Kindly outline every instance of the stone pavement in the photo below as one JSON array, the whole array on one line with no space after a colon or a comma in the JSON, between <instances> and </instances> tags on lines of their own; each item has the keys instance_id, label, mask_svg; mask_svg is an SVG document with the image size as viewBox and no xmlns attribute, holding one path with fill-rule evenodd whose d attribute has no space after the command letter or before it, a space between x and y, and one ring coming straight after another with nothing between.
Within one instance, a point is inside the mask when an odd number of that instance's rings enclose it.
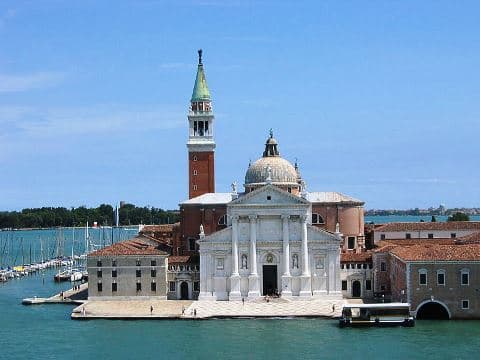
<instances>
[{"instance_id":1,"label":"stone pavement","mask_svg":"<svg viewBox=\"0 0 480 360\"><path fill-rule=\"evenodd\" d=\"M88 301L84 304L74 309L71 315L72 319L178 319L238 318L249 317L325 317L330 318L340 316L342 307L346 302L345 300L333 300L319 299L305 300L271 299L268 303L263 297L253 301L245 301L244 305L241 301L193 301L144 299ZM154 307L151 314L150 306ZM185 310L183 315L181 309ZM335 311L332 310L335 305Z\"/></svg>"},{"instance_id":2,"label":"stone pavement","mask_svg":"<svg viewBox=\"0 0 480 360\"><path fill-rule=\"evenodd\" d=\"M198 318L202 319L209 318L220 318L225 317L229 318L242 317L337 317L341 315L342 307L345 302L344 300L319 300L315 299L302 301L296 300L274 299L268 302L261 298L256 301L245 301L244 305L241 301L195 301L186 309L185 314L182 318ZM335 305L335 311L333 311L333 305ZM196 309L196 316L193 314Z\"/></svg>"},{"instance_id":3,"label":"stone pavement","mask_svg":"<svg viewBox=\"0 0 480 360\"><path fill-rule=\"evenodd\" d=\"M180 318L182 315L182 308L187 309L193 301L169 300L157 300L153 299L149 300L134 299L132 300L109 300L89 301L82 305L74 309L71 315L72 319L149 319ZM153 311L150 312L151 307L153 307Z\"/></svg>"}]
</instances>

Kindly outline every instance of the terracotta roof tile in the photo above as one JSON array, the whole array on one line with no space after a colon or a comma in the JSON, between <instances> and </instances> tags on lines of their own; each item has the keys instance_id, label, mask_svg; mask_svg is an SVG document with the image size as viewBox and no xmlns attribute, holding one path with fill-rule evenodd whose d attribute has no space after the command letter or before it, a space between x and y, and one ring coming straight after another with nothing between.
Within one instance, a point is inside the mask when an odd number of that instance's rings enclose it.
<instances>
[{"instance_id":1,"label":"terracotta roof tile","mask_svg":"<svg viewBox=\"0 0 480 360\"><path fill-rule=\"evenodd\" d=\"M406 261L480 261L480 244L456 245L415 245L403 247L404 246L398 246L391 250L390 253Z\"/></svg>"},{"instance_id":2,"label":"terracotta roof tile","mask_svg":"<svg viewBox=\"0 0 480 360\"><path fill-rule=\"evenodd\" d=\"M440 230L448 231L451 230L480 230L480 222L476 221L455 221L453 222L402 222L388 223L380 226L374 230L377 232L389 232L406 231L410 231L433 230L431 231Z\"/></svg>"},{"instance_id":3,"label":"terracotta roof tile","mask_svg":"<svg viewBox=\"0 0 480 360\"><path fill-rule=\"evenodd\" d=\"M191 258L191 256L170 256L168 259L168 264L182 264L189 263L193 262Z\"/></svg>"},{"instance_id":4,"label":"terracotta roof tile","mask_svg":"<svg viewBox=\"0 0 480 360\"><path fill-rule=\"evenodd\" d=\"M164 251L160 250L156 247L139 238L132 239L116 243L88 254L88 256L114 256L121 255L125 256L132 255L168 255L168 253Z\"/></svg>"},{"instance_id":5,"label":"terracotta roof tile","mask_svg":"<svg viewBox=\"0 0 480 360\"><path fill-rule=\"evenodd\" d=\"M370 262L372 258L372 253L370 252L356 253L352 252L348 252L346 253L341 253L340 258L342 263L343 262Z\"/></svg>"},{"instance_id":6,"label":"terracotta roof tile","mask_svg":"<svg viewBox=\"0 0 480 360\"><path fill-rule=\"evenodd\" d=\"M476 232L462 237L457 238L455 242L457 244L480 244L480 232Z\"/></svg>"}]
</instances>

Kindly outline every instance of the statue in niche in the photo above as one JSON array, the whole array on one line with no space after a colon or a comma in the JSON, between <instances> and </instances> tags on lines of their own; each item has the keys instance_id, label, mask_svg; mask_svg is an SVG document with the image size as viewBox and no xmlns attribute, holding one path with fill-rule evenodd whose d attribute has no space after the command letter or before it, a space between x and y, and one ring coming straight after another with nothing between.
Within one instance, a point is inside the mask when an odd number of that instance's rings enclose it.
<instances>
[{"instance_id":1,"label":"statue in niche","mask_svg":"<svg viewBox=\"0 0 480 360\"><path fill-rule=\"evenodd\" d=\"M297 254L293 254L292 259L292 268L294 269L298 269L298 256Z\"/></svg>"},{"instance_id":2,"label":"statue in niche","mask_svg":"<svg viewBox=\"0 0 480 360\"><path fill-rule=\"evenodd\" d=\"M246 254L242 254L241 259L241 268L244 269L248 269L247 260L247 256Z\"/></svg>"},{"instance_id":3,"label":"statue in niche","mask_svg":"<svg viewBox=\"0 0 480 360\"><path fill-rule=\"evenodd\" d=\"M324 268L323 259L321 258L316 258L316 262L315 265L316 269L322 269Z\"/></svg>"}]
</instances>

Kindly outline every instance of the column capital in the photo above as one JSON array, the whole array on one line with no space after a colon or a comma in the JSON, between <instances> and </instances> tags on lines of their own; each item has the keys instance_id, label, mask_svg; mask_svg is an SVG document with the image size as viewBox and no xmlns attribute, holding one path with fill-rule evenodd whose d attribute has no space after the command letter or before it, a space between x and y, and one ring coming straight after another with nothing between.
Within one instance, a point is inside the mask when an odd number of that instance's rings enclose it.
<instances>
[{"instance_id":1,"label":"column capital","mask_svg":"<svg viewBox=\"0 0 480 360\"><path fill-rule=\"evenodd\" d=\"M308 218L308 216L306 215L300 215L300 219L302 222L306 222Z\"/></svg>"},{"instance_id":2,"label":"column capital","mask_svg":"<svg viewBox=\"0 0 480 360\"><path fill-rule=\"evenodd\" d=\"M232 215L231 217L231 221L234 222L238 222L239 218L239 216L237 215Z\"/></svg>"},{"instance_id":3,"label":"column capital","mask_svg":"<svg viewBox=\"0 0 480 360\"><path fill-rule=\"evenodd\" d=\"M256 221L258 217L258 215L254 214L250 214L252 215L248 215L249 220L252 222L252 221Z\"/></svg>"},{"instance_id":4,"label":"column capital","mask_svg":"<svg viewBox=\"0 0 480 360\"><path fill-rule=\"evenodd\" d=\"M288 221L290 219L290 215L286 214L282 214L281 217L283 221Z\"/></svg>"}]
</instances>

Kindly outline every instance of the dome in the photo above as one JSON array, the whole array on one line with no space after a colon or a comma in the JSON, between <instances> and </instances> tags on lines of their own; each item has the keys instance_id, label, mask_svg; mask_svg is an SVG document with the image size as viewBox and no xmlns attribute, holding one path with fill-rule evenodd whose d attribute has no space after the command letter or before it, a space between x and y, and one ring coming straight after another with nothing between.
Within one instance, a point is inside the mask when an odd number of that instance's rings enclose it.
<instances>
[{"instance_id":1,"label":"dome","mask_svg":"<svg viewBox=\"0 0 480 360\"><path fill-rule=\"evenodd\" d=\"M271 183L281 185L298 185L298 179L297 172L292 164L288 161L278 156L270 156L268 157L262 157L249 166L245 176L245 185L267 183L271 179ZM270 172L270 179L268 178ZM269 173L269 167L271 170Z\"/></svg>"}]
</instances>

